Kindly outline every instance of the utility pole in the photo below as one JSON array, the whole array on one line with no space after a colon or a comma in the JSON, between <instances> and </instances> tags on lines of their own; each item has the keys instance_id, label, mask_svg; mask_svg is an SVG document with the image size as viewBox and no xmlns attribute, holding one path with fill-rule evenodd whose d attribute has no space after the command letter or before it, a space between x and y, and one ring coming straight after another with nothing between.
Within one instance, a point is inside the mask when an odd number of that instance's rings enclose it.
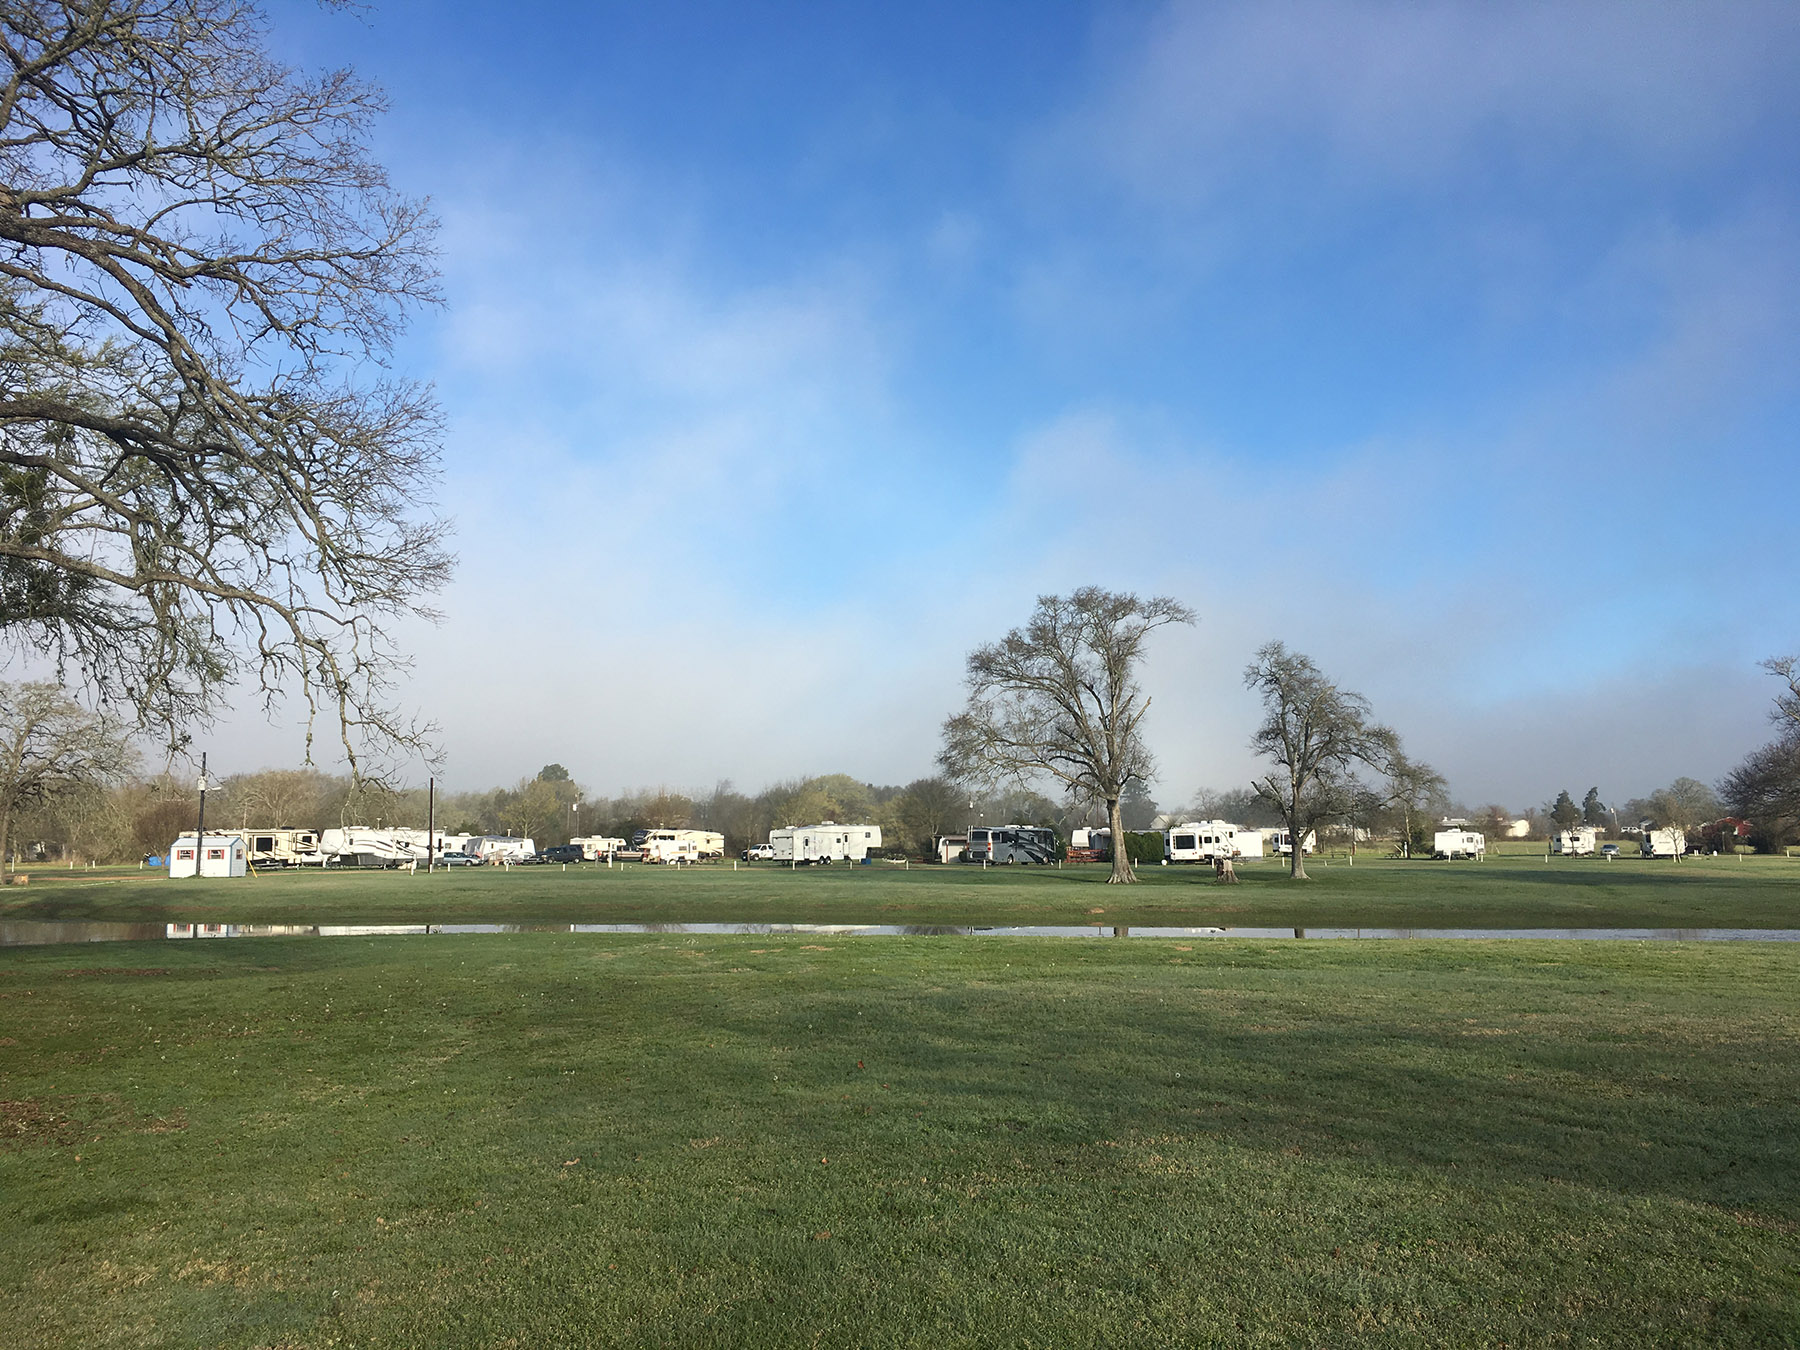
<instances>
[{"instance_id":1,"label":"utility pole","mask_svg":"<svg viewBox=\"0 0 1800 1350\"><path fill-rule=\"evenodd\" d=\"M207 786L207 754L203 752L201 770L198 782L199 802L196 838L195 873L196 879L203 875L202 867L205 855L204 818Z\"/></svg>"},{"instance_id":2,"label":"utility pole","mask_svg":"<svg viewBox=\"0 0 1800 1350\"><path fill-rule=\"evenodd\" d=\"M434 872L436 855L435 842L435 778L428 779L428 873Z\"/></svg>"}]
</instances>

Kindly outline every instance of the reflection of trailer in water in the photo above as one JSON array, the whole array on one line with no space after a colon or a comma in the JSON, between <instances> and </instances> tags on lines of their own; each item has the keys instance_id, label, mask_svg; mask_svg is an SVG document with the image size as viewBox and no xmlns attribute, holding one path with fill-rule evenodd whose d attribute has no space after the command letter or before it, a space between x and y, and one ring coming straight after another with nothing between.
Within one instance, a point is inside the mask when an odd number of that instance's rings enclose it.
<instances>
[{"instance_id":1,"label":"reflection of trailer in water","mask_svg":"<svg viewBox=\"0 0 1800 1350\"><path fill-rule=\"evenodd\" d=\"M969 863L1004 864L1050 864L1056 861L1056 837L1053 829L1028 825L1015 825L1004 827L981 827L970 830L966 858Z\"/></svg>"},{"instance_id":2,"label":"reflection of trailer in water","mask_svg":"<svg viewBox=\"0 0 1800 1350\"><path fill-rule=\"evenodd\" d=\"M882 847L881 828L872 824L839 825L832 821L810 826L793 826L770 830L769 841L776 862L788 862L793 865L828 864L838 861L860 862L866 859L870 851Z\"/></svg>"}]
</instances>

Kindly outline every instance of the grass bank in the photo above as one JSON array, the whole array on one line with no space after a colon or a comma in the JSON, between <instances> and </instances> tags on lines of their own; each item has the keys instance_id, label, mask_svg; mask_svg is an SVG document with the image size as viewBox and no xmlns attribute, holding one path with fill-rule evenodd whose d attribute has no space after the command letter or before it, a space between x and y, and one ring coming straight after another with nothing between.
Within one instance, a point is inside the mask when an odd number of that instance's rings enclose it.
<instances>
[{"instance_id":1,"label":"grass bank","mask_svg":"<svg viewBox=\"0 0 1800 1350\"><path fill-rule=\"evenodd\" d=\"M156 872L36 873L29 884L0 892L0 918L265 923L426 922L792 921L939 924L1119 923L1141 925L1479 927L1800 927L1800 861L1781 858L1599 861L1516 856L1479 863L1317 860L1310 883L1292 883L1277 860L1247 863L1239 886L1218 887L1207 869L1146 867L1137 887L1107 886L1107 868L1089 865L1062 869L874 866L798 869L720 865L683 869L638 866L451 870L432 875L305 870L232 880L171 880Z\"/></svg>"},{"instance_id":2,"label":"grass bank","mask_svg":"<svg viewBox=\"0 0 1800 1350\"><path fill-rule=\"evenodd\" d=\"M1800 1322L1800 953L1774 945L1149 943L524 936L28 948L0 952L1 1319L11 1345L1295 1345L1793 1345Z\"/></svg>"}]
</instances>

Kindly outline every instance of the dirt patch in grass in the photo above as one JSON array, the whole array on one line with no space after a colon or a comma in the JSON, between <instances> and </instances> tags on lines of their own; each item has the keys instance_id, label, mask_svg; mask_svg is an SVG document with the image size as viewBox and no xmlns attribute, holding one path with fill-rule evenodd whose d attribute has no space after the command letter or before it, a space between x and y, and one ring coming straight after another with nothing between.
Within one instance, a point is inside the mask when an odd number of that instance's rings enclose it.
<instances>
[{"instance_id":1,"label":"dirt patch in grass","mask_svg":"<svg viewBox=\"0 0 1800 1350\"><path fill-rule=\"evenodd\" d=\"M63 1147L101 1140L110 1133L155 1134L179 1132L187 1128L186 1112L180 1109L167 1118L141 1114L113 1093L85 1096L68 1095L0 1101L0 1150L9 1151L32 1147Z\"/></svg>"}]
</instances>

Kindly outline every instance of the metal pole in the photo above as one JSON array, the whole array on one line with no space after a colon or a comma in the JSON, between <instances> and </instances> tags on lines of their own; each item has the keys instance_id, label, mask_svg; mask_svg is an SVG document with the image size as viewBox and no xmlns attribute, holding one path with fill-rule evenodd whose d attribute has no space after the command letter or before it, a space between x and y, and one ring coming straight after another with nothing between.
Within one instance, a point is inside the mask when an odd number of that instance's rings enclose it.
<instances>
[{"instance_id":1,"label":"metal pole","mask_svg":"<svg viewBox=\"0 0 1800 1350\"><path fill-rule=\"evenodd\" d=\"M428 779L428 874L435 872L435 778Z\"/></svg>"},{"instance_id":2,"label":"metal pole","mask_svg":"<svg viewBox=\"0 0 1800 1350\"><path fill-rule=\"evenodd\" d=\"M201 771L198 781L199 801L196 843L196 878L201 877L205 849L204 836L204 815L207 784L207 755L203 751Z\"/></svg>"}]
</instances>

